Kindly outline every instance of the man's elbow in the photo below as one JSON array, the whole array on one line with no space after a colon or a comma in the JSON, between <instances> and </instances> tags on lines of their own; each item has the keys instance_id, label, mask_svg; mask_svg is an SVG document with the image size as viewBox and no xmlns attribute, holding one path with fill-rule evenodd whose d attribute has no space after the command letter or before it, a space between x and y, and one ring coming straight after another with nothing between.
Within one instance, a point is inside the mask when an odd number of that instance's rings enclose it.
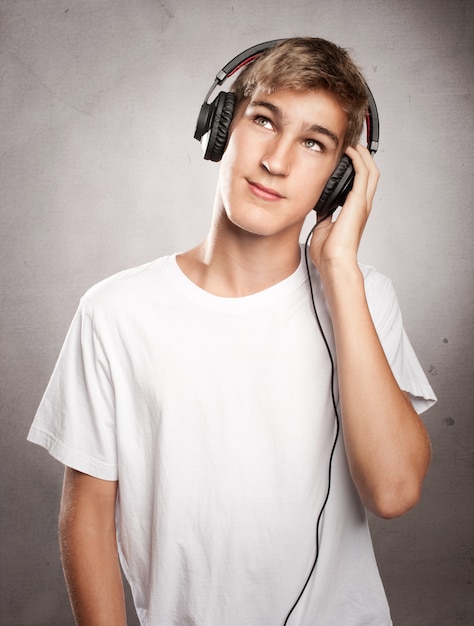
<instances>
[{"instance_id":1,"label":"man's elbow","mask_svg":"<svg viewBox=\"0 0 474 626\"><path fill-rule=\"evenodd\" d=\"M394 485L390 488L386 488L374 497L368 505L369 510L378 517L385 519L393 519L402 516L415 507L421 499L422 491L422 481L414 481L410 484L404 481L402 484Z\"/></svg>"}]
</instances>

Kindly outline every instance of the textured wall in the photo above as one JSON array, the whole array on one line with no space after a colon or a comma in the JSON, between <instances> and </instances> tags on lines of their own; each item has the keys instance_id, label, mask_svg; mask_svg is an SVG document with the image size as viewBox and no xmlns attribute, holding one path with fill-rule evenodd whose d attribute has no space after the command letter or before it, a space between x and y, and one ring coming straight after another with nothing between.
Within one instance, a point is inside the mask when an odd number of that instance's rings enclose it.
<instances>
[{"instance_id":1,"label":"textured wall","mask_svg":"<svg viewBox=\"0 0 474 626\"><path fill-rule=\"evenodd\" d=\"M381 117L381 147L377 160L382 176L376 205L360 256L394 278L410 337L441 401L425 416L434 447L434 459L421 504L406 517L392 522L373 520L374 539L396 626L447 626L473 623L471 552L472 548L473 310L472 267L473 209L473 4L471 0L291 0L242 0L234 4L221 0L189 2L146 0L4 0L0 1L1 163L1 349L0 353L1 433L0 626L66 626L72 623L58 558L56 523L62 468L40 449L24 441L81 293L96 281L116 271L192 245L205 234L209 220L217 165L203 162L198 144L192 138L197 111L216 71L241 50L259 41L300 34L325 36L353 50L375 94Z\"/></svg>"}]
</instances>

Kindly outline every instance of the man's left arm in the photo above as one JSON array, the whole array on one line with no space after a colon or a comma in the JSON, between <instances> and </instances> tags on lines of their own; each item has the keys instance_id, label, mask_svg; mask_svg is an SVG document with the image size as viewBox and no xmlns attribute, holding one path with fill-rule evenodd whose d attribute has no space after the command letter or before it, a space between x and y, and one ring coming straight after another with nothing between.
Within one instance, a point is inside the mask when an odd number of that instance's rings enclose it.
<instances>
[{"instance_id":1,"label":"man's left arm","mask_svg":"<svg viewBox=\"0 0 474 626\"><path fill-rule=\"evenodd\" d=\"M431 448L424 425L395 379L377 334L367 303L363 277L357 263L357 249L370 212L379 174L368 151L360 146L356 149L348 148L347 153L353 161L356 174L353 188L336 222L321 223L316 229L311 244L311 256L318 268L330 309L335 339L343 436L351 474L365 506L376 515L387 518L399 516L411 509L419 499L423 482L430 462Z\"/></svg>"}]
</instances>

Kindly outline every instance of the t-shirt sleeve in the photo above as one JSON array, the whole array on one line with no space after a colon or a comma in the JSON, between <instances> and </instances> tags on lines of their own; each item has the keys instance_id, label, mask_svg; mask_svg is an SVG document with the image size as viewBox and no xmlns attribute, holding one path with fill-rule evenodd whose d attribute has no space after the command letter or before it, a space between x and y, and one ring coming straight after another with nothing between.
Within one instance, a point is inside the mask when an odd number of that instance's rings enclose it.
<instances>
[{"instance_id":1,"label":"t-shirt sleeve","mask_svg":"<svg viewBox=\"0 0 474 626\"><path fill-rule=\"evenodd\" d=\"M367 298L373 321L386 356L395 377L401 389L409 394L413 406L418 413L422 413L436 402L436 397L420 364L403 326L402 316L394 288L390 279L370 268L365 281Z\"/></svg>"},{"instance_id":2,"label":"t-shirt sleeve","mask_svg":"<svg viewBox=\"0 0 474 626\"><path fill-rule=\"evenodd\" d=\"M28 440L43 447L55 458L64 464L77 470L105 480L117 480L117 452L116 448L114 391L108 361L99 338L95 332L92 320L82 300L70 327L56 365L29 432Z\"/></svg>"}]
</instances>

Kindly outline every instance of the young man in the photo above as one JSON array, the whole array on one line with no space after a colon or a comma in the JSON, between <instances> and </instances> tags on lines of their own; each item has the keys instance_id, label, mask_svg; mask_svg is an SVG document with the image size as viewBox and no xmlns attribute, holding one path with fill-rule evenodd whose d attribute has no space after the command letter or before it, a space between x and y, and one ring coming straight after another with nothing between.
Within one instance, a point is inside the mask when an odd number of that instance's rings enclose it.
<instances>
[{"instance_id":1,"label":"young man","mask_svg":"<svg viewBox=\"0 0 474 626\"><path fill-rule=\"evenodd\" d=\"M382 626L392 624L370 542L365 509L386 518L402 515L417 503L430 460L430 445L418 413L435 399L406 337L390 281L357 261L358 245L372 206L379 174L368 150L358 143L367 104L365 82L344 50L322 39L292 39L277 45L246 66L233 85L236 102L222 160L209 236L194 249L118 274L92 288L83 298L29 436L66 465L60 517L60 536L65 574L77 624L91 626L126 624L118 553L131 587L141 623L145 626L280 626L285 623L303 626ZM338 218L320 221L310 243L312 293L322 329L316 323L299 237L302 226L344 153L352 160L356 179Z\"/></svg>"}]
</instances>

